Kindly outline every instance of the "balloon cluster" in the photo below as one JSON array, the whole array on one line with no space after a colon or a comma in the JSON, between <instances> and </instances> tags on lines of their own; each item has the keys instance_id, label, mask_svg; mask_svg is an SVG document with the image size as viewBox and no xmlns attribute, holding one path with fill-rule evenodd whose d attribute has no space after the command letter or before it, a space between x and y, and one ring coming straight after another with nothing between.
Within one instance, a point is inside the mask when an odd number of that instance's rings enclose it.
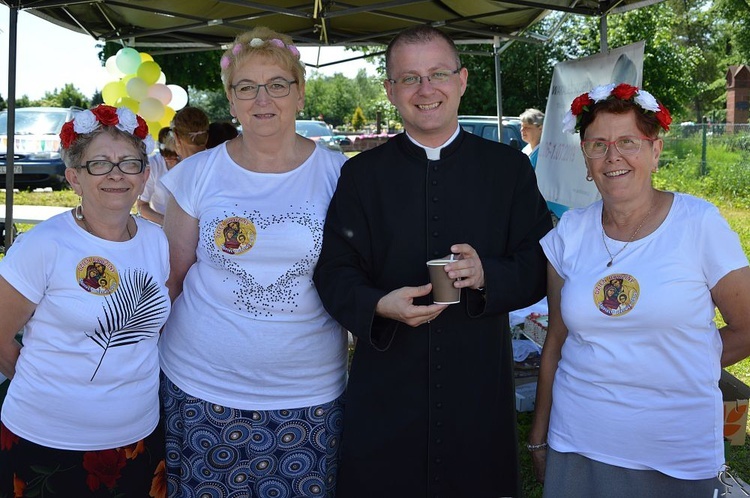
<instances>
[{"instance_id":1,"label":"balloon cluster","mask_svg":"<svg viewBox=\"0 0 750 498\"><path fill-rule=\"evenodd\" d=\"M119 50L116 55L109 57L105 64L106 71L116 79L106 84L102 90L102 96L104 103L116 107L126 107L143 117L147 123L152 136L157 139L159 130L164 127L168 127L177 110L182 108L188 103L188 94L180 85L166 84L166 77L159 66L149 54L136 51L135 49L126 47Z\"/></svg>"}]
</instances>

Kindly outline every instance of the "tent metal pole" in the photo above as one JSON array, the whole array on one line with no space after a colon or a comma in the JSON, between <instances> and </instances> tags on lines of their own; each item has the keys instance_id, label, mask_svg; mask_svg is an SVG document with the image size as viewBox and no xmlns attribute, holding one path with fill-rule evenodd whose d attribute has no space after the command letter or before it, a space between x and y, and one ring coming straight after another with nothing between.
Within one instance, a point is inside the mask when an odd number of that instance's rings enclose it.
<instances>
[{"instance_id":1,"label":"tent metal pole","mask_svg":"<svg viewBox=\"0 0 750 498\"><path fill-rule=\"evenodd\" d=\"M600 37L601 53L608 53L608 34L607 15L603 14L600 18Z\"/></svg>"},{"instance_id":2,"label":"tent metal pole","mask_svg":"<svg viewBox=\"0 0 750 498\"><path fill-rule=\"evenodd\" d=\"M13 243L13 208L14 186L15 122L16 78L17 46L17 32L18 8L15 4L9 7L9 26L8 65L8 103L7 122L6 177L6 206L4 247L6 252Z\"/></svg>"},{"instance_id":3,"label":"tent metal pole","mask_svg":"<svg viewBox=\"0 0 750 498\"><path fill-rule=\"evenodd\" d=\"M502 100L501 70L500 51L499 53L500 44L500 36L494 36L493 41L493 51L495 67L496 87L496 102L497 108L498 130L498 142L502 142L502 135L503 131L502 120L503 113Z\"/></svg>"}]
</instances>

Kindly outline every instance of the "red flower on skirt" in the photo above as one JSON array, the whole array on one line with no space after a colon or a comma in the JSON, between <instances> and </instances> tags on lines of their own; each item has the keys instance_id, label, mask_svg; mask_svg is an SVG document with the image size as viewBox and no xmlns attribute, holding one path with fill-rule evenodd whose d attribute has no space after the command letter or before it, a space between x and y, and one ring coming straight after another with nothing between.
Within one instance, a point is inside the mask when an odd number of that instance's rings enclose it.
<instances>
[{"instance_id":1,"label":"red flower on skirt","mask_svg":"<svg viewBox=\"0 0 750 498\"><path fill-rule=\"evenodd\" d=\"M22 480L14 473L13 475L14 483L14 498L23 498L26 488L26 483Z\"/></svg>"},{"instance_id":2,"label":"red flower on skirt","mask_svg":"<svg viewBox=\"0 0 750 498\"><path fill-rule=\"evenodd\" d=\"M10 450L13 446L19 442L19 437L9 430L4 424L0 424L0 450L7 451L5 450Z\"/></svg>"},{"instance_id":3,"label":"red flower on skirt","mask_svg":"<svg viewBox=\"0 0 750 498\"><path fill-rule=\"evenodd\" d=\"M103 483L108 489L113 489L117 480L121 477L120 470L126 466L126 457L124 452L116 449L111 449L107 450L91 451L85 453L83 459L83 467L89 473L87 477L87 485L91 491L98 490Z\"/></svg>"},{"instance_id":4,"label":"red flower on skirt","mask_svg":"<svg viewBox=\"0 0 750 498\"><path fill-rule=\"evenodd\" d=\"M167 489L166 476L165 461L161 460L155 470L150 490L149 497L156 498L165 498Z\"/></svg>"}]
</instances>

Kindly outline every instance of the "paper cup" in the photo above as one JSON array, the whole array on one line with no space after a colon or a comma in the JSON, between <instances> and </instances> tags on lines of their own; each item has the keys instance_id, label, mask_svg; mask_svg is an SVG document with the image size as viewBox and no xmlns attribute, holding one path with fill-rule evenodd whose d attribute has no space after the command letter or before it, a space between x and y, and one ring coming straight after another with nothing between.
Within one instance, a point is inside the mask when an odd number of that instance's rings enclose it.
<instances>
[{"instance_id":1,"label":"paper cup","mask_svg":"<svg viewBox=\"0 0 750 498\"><path fill-rule=\"evenodd\" d=\"M432 288L433 302L436 304L455 304L460 302L460 289L453 286L455 279L451 279L445 271L444 266L455 261L448 259L435 259L427 262Z\"/></svg>"}]
</instances>

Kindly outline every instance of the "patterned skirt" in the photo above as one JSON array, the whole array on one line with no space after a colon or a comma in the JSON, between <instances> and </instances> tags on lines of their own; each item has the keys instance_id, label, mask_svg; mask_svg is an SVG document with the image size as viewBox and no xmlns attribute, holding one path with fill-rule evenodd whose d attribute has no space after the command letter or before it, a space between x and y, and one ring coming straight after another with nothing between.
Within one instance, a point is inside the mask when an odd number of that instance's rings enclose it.
<instances>
[{"instance_id":1,"label":"patterned skirt","mask_svg":"<svg viewBox=\"0 0 750 498\"><path fill-rule=\"evenodd\" d=\"M135 498L166 498L166 479L164 457L164 438L161 424L147 437L126 447L92 451L60 450L39 445L13 434L4 424L0 424L0 497L28 497L97 498L102 497Z\"/></svg>"},{"instance_id":2,"label":"patterned skirt","mask_svg":"<svg viewBox=\"0 0 750 498\"><path fill-rule=\"evenodd\" d=\"M162 394L165 417L168 496L182 498L207 496L213 498L235 497L280 498L312 497L333 498L335 491L339 443L342 427L343 406L342 397L324 404L298 409L262 411L234 409L214 404L188 395L163 375Z\"/></svg>"}]
</instances>

